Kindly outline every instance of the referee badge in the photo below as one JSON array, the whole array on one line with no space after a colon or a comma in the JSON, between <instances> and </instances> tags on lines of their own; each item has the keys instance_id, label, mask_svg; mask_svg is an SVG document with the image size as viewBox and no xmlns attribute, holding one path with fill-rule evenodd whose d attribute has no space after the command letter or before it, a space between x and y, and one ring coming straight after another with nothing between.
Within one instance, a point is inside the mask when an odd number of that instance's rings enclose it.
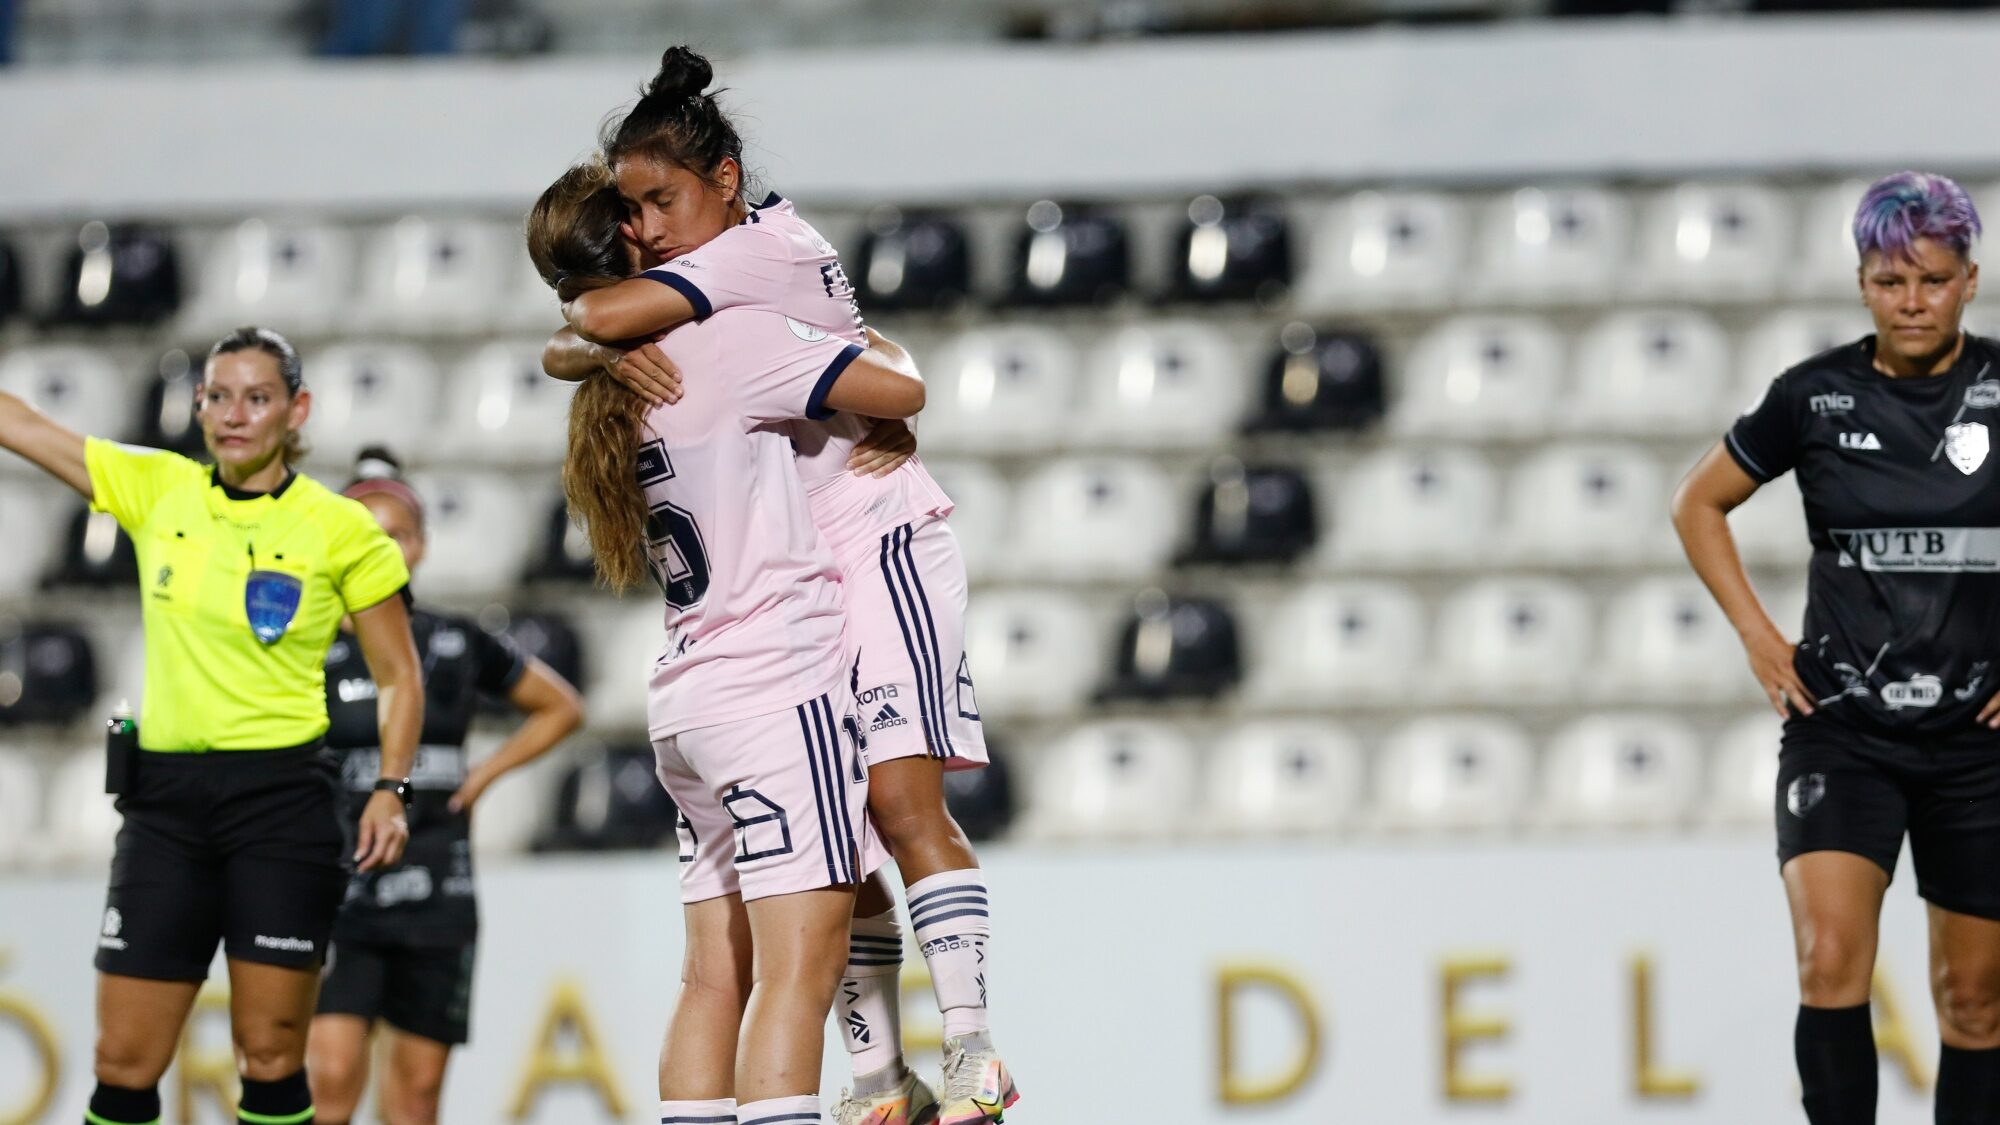
<instances>
[{"instance_id":1,"label":"referee badge","mask_svg":"<svg viewBox=\"0 0 2000 1125\"><path fill-rule=\"evenodd\" d=\"M264 645L274 644L285 635L299 607L302 590L302 581L293 575L267 570L252 570L247 580L245 592L245 607L251 630Z\"/></svg>"},{"instance_id":2,"label":"referee badge","mask_svg":"<svg viewBox=\"0 0 2000 1125\"><path fill-rule=\"evenodd\" d=\"M1978 421L1948 425L1945 435L1945 452L1952 464L1963 474L1970 475L1982 465L1989 453L1989 437L1987 427Z\"/></svg>"}]
</instances>

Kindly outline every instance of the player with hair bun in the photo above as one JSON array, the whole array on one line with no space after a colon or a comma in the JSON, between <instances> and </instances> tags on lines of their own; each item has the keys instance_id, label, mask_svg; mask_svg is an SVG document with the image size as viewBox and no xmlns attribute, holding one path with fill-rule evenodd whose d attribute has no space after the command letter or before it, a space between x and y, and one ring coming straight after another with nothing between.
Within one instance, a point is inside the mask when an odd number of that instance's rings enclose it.
<instances>
[{"instance_id":1,"label":"player with hair bun","mask_svg":"<svg viewBox=\"0 0 2000 1125\"><path fill-rule=\"evenodd\" d=\"M2000 629L2000 463L1991 456L1992 429L2000 424L2000 345L1962 330L1963 312L1978 290L1980 219L1964 189L1944 176L1904 171L1871 185L1854 215L1859 291L1875 322L1875 334L1815 356L1783 373L1681 482L1672 516L1691 563L1743 638L1751 668L1784 722L1775 805L1780 862L1794 926L1801 997L1794 1047L1807 1116L1814 1125L1855 1125L1875 1120L1877 1063L1870 999L1881 905L1907 833L1930 924L1933 992L1942 1044L1936 1091L1936 1122L1957 1125L2000 1120ZM1796 644L1770 619L1744 572L1725 516L1761 486L1787 472L1796 472L1813 549L1803 636Z\"/></svg>"}]
</instances>

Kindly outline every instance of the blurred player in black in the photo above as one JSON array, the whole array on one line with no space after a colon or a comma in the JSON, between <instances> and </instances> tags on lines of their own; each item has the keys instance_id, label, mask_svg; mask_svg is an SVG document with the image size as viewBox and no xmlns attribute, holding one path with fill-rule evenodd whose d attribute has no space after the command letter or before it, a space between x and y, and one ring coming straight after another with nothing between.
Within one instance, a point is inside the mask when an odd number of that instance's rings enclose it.
<instances>
[{"instance_id":1,"label":"blurred player in black","mask_svg":"<svg viewBox=\"0 0 2000 1125\"><path fill-rule=\"evenodd\" d=\"M1742 636L1753 670L1784 722L1776 800L1779 856L1794 925L1801 998L1794 1041L1807 1116L1816 1125L1874 1122L1878 1069L1869 1003L1881 905L1907 832L1920 895L1928 902L1934 998L1942 1040L1935 1120L1945 1125L2000 1122L2000 694L2000 460L1991 456L1992 427L2000 426L2000 344L1961 331L1962 313L1977 291L1979 218L1964 190L1945 177L1905 172L1873 184L1854 218L1861 294L1874 317L1876 334L1812 358L1784 373L1685 479L1674 501L1674 521L1694 567ZM1760 605L1736 552L1725 515L1763 484L1788 471L1796 472L1813 548L1803 637L1794 645Z\"/></svg>"},{"instance_id":2,"label":"blurred player in black","mask_svg":"<svg viewBox=\"0 0 2000 1125\"><path fill-rule=\"evenodd\" d=\"M467 1040L477 921L469 838L470 814L481 793L501 775L544 754L582 722L577 690L557 673L466 619L412 608L411 629L421 661L427 705L420 746L411 773L410 842L399 867L356 875L347 888L309 1041L312 1082L320 1125L350 1122L368 1079L369 1038L378 1017L395 1031L378 1097L380 1118L389 1125L433 1125L438 1119L440 1093L450 1050ZM342 634L327 655L328 749L342 757L342 774L358 806L376 772L375 686L350 635ZM386 451L370 449L357 462L357 479L343 493L366 506L415 570L425 551L423 504ZM468 763L465 741L481 694L505 698L528 717L503 745L479 763Z\"/></svg>"}]
</instances>

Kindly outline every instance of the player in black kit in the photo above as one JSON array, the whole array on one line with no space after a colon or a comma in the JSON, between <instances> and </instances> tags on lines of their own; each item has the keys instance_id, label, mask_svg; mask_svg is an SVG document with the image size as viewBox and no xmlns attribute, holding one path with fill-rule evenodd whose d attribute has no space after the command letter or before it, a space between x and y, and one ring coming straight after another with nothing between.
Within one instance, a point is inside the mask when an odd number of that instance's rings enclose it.
<instances>
[{"instance_id":1,"label":"player in black kit","mask_svg":"<svg viewBox=\"0 0 2000 1125\"><path fill-rule=\"evenodd\" d=\"M1881 180L1863 197L1855 222L1860 287L1877 332L1785 371L1684 481L1674 499L1674 521L1693 566L1739 631L1760 682L1785 720L1776 805L1780 861L1794 925L1801 998L1794 1041L1808 1119L1816 1125L1874 1122L1878 1065L1869 1002L1881 904L1907 832L1920 894L1929 906L1933 993L1942 1039L1934 1119L1942 1125L2000 1122L2000 687L2000 463L1990 446L2000 422L2000 344L1961 331L1961 315L1977 290L1977 214L1962 188L1944 177L1906 172ZM1724 517L1760 486L1788 471L1796 472L1813 549L1803 637L1792 643L1762 608L1744 572Z\"/></svg>"},{"instance_id":2,"label":"player in black kit","mask_svg":"<svg viewBox=\"0 0 2000 1125\"><path fill-rule=\"evenodd\" d=\"M434 1125L449 1052L466 1041L477 922L469 839L470 814L481 793L499 776L547 752L582 722L577 692L561 675L463 618L413 608L410 624L423 670L426 708L420 747L412 770L411 839L400 866L353 877L339 916L309 1040L313 1093L321 1125L349 1122L367 1081L369 1037L378 1017L396 1031L378 1097L380 1118L389 1125ZM330 727L326 746L342 758L342 771L357 805L375 774L374 684L351 637L341 635L328 653L325 672ZM424 553L423 504L386 451L364 450L345 494L367 506L415 569ZM464 744L480 695L505 698L528 716L505 744L477 764L468 764Z\"/></svg>"}]
</instances>

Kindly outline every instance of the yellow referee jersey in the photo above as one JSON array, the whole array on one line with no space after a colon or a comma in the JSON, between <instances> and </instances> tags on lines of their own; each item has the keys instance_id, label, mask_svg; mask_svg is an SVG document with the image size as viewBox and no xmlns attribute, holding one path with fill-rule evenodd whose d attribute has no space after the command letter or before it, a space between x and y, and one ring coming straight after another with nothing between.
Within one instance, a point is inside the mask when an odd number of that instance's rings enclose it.
<instances>
[{"instance_id":1,"label":"yellow referee jersey","mask_svg":"<svg viewBox=\"0 0 2000 1125\"><path fill-rule=\"evenodd\" d=\"M85 445L95 509L112 514L133 540L139 565L145 645L145 687L140 719L141 748L169 752L270 749L306 744L327 731L323 662L343 614L363 610L397 593L410 578L401 555L364 506L296 473L275 493L252 495L224 487L212 469L176 454L91 438Z\"/></svg>"}]
</instances>

